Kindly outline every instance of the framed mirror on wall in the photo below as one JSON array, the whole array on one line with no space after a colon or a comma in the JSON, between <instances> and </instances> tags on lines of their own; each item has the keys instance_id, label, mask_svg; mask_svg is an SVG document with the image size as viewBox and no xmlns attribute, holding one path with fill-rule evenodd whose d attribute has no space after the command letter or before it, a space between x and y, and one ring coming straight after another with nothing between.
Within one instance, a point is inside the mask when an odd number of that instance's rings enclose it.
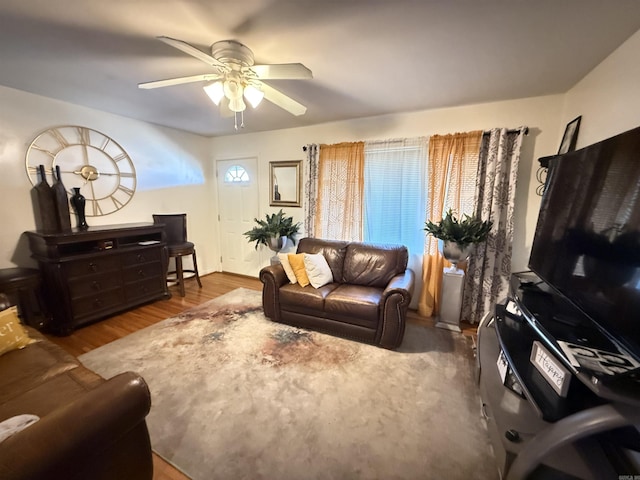
<instances>
[{"instance_id":1,"label":"framed mirror on wall","mask_svg":"<svg viewBox=\"0 0 640 480\"><path fill-rule=\"evenodd\" d=\"M270 206L280 206L301 207L302 160L295 161L284 161L270 162Z\"/></svg>"}]
</instances>

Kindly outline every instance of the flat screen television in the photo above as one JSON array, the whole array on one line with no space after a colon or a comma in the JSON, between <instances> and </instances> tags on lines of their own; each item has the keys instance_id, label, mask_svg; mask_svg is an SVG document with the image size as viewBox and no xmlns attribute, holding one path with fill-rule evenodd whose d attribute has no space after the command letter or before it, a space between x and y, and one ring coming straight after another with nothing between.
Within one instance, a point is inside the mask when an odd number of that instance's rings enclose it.
<instances>
[{"instance_id":1,"label":"flat screen television","mask_svg":"<svg viewBox=\"0 0 640 480\"><path fill-rule=\"evenodd\" d=\"M528 267L554 289L576 306L602 330L625 347L636 359L640 361L640 127L589 146L551 159Z\"/></svg>"}]
</instances>

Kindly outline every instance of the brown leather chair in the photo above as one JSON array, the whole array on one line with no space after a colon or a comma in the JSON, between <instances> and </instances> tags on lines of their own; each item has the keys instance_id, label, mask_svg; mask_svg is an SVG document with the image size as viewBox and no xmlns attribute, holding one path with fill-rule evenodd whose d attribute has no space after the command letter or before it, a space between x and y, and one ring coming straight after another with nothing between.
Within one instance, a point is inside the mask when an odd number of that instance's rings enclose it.
<instances>
[{"instance_id":1,"label":"brown leather chair","mask_svg":"<svg viewBox=\"0 0 640 480\"><path fill-rule=\"evenodd\" d=\"M153 219L155 224L164 224L168 253L169 257L175 259L175 270L167 272L167 282L176 282L179 286L181 296L185 297L184 282L184 272L192 273L197 281L200 288L202 288L202 284L198 272L195 245L191 242L187 241L187 235L186 214L153 214ZM182 257L192 255L193 269L183 269Z\"/></svg>"}]
</instances>

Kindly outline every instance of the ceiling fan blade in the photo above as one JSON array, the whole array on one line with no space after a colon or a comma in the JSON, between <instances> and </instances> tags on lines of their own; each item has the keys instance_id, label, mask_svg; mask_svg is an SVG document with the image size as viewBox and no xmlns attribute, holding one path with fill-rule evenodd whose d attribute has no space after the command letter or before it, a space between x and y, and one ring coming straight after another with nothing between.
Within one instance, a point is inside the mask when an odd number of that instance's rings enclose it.
<instances>
[{"instance_id":1,"label":"ceiling fan blade","mask_svg":"<svg viewBox=\"0 0 640 480\"><path fill-rule=\"evenodd\" d=\"M253 70L259 79L309 79L313 78L312 72L307 67L300 63L291 63L287 64L276 64L254 65L249 68Z\"/></svg>"},{"instance_id":2,"label":"ceiling fan blade","mask_svg":"<svg viewBox=\"0 0 640 480\"><path fill-rule=\"evenodd\" d=\"M299 103L276 89L264 83L261 83L261 87L264 93L264 98L285 110L296 116L302 115L306 113L307 107Z\"/></svg>"},{"instance_id":3,"label":"ceiling fan blade","mask_svg":"<svg viewBox=\"0 0 640 480\"><path fill-rule=\"evenodd\" d=\"M138 84L138 88L145 89L151 89L182 84L191 83L202 81L213 81L223 77L217 74L201 74L199 75L189 76L155 81L140 83Z\"/></svg>"},{"instance_id":4,"label":"ceiling fan blade","mask_svg":"<svg viewBox=\"0 0 640 480\"><path fill-rule=\"evenodd\" d=\"M224 70L228 70L228 66L210 55L205 53L193 46L183 41L165 36L158 36L157 38L165 43L186 53L202 61L207 64Z\"/></svg>"}]
</instances>

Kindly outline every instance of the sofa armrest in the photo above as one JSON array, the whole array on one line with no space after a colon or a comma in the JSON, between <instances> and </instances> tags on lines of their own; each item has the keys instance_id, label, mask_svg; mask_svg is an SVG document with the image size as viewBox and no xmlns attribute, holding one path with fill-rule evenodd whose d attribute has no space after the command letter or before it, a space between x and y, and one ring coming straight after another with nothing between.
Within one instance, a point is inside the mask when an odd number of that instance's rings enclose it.
<instances>
[{"instance_id":1,"label":"sofa armrest","mask_svg":"<svg viewBox=\"0 0 640 480\"><path fill-rule=\"evenodd\" d=\"M398 347L401 343L404 336L407 309L410 303L413 290L415 277L414 272L410 269L406 269L404 273L394 276L389 283L383 292L381 302L381 313L382 320L379 324L378 336L379 340L378 344L383 347L392 349Z\"/></svg>"},{"instance_id":2,"label":"sofa armrest","mask_svg":"<svg viewBox=\"0 0 640 480\"><path fill-rule=\"evenodd\" d=\"M260 280L264 283L268 281L272 281L278 288L288 282L288 278L281 264L276 264L268 266L262 268L259 275Z\"/></svg>"},{"instance_id":3,"label":"sofa armrest","mask_svg":"<svg viewBox=\"0 0 640 480\"><path fill-rule=\"evenodd\" d=\"M16 479L63 478L67 479L86 478L106 478L115 471L120 473L119 478L151 478L153 470L151 450L145 419L151 407L150 393L144 380L136 374L128 371L105 382L72 402L57 409L27 428L0 443L0 479ZM120 465L129 462L133 459L139 464L134 466ZM131 439L131 434L134 429L138 430ZM123 443L121 450L117 443Z\"/></svg>"},{"instance_id":4,"label":"sofa armrest","mask_svg":"<svg viewBox=\"0 0 640 480\"><path fill-rule=\"evenodd\" d=\"M280 321L279 294L279 289L289 281L281 264L266 266L260 272L259 278L263 284L262 297L263 308L265 316L274 321Z\"/></svg>"},{"instance_id":5,"label":"sofa armrest","mask_svg":"<svg viewBox=\"0 0 640 480\"><path fill-rule=\"evenodd\" d=\"M390 296L395 294L399 294L407 298L407 306L410 302L414 288L415 274L411 269L407 269L403 274L400 274L393 277L383 292L383 302Z\"/></svg>"}]
</instances>

